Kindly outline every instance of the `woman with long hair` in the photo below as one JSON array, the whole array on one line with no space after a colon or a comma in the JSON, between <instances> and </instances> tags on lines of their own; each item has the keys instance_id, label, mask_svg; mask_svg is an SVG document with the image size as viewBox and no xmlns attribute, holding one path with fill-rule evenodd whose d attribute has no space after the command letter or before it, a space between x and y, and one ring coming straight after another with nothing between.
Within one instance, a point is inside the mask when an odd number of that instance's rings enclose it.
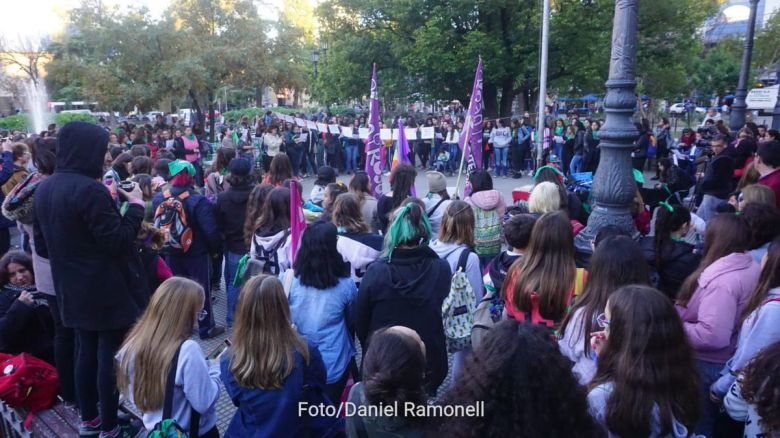
<instances>
[{"instance_id":1,"label":"woman with long hair","mask_svg":"<svg viewBox=\"0 0 780 438\"><path fill-rule=\"evenodd\" d=\"M588 280L581 295L577 299L561 325L561 337L558 342L561 352L574 363L573 371L581 385L587 385L596 373L596 363L592 359L590 340L590 334L596 330L598 315L604 312L609 298L613 292L622 286L633 284L649 285L650 279L649 270L639 246L632 238L624 236L615 236L607 239L595 249L589 264Z\"/></svg>"},{"instance_id":2,"label":"woman with long hair","mask_svg":"<svg viewBox=\"0 0 780 438\"><path fill-rule=\"evenodd\" d=\"M593 333L593 344L597 359L597 372L590 385L588 401L593 418L613 437L688 437L696 423L698 415L698 388L691 348L672 303L660 292L650 287L637 285L628 285L617 290L609 297L604 313L598 317L604 331Z\"/></svg>"},{"instance_id":3,"label":"woman with long hair","mask_svg":"<svg viewBox=\"0 0 780 438\"><path fill-rule=\"evenodd\" d=\"M292 238L290 228L290 189L282 187L272 189L266 199L261 213L255 224L255 230L251 239L249 255L250 259L260 259L264 264L264 272L274 275L278 275L291 267L292 259Z\"/></svg>"},{"instance_id":4,"label":"woman with long hair","mask_svg":"<svg viewBox=\"0 0 780 438\"><path fill-rule=\"evenodd\" d=\"M481 301L483 296L483 285L482 272L477 254L473 252L474 242L474 213L470 205L460 199L451 202L445 210L438 239L433 242L431 247L441 258L447 262L451 269L453 274L460 269L465 273L474 294L474 301L475 305ZM453 376L457 376L466 354L470 351L470 341L467 345L448 345L448 350L455 353L453 359Z\"/></svg>"},{"instance_id":5,"label":"woman with long hair","mask_svg":"<svg viewBox=\"0 0 780 438\"><path fill-rule=\"evenodd\" d=\"M228 189L230 185L225 178L228 172L229 163L236 157L236 149L221 147L216 151L216 156L210 172L206 179L205 193L210 199L215 200L217 195Z\"/></svg>"},{"instance_id":6,"label":"woman with long hair","mask_svg":"<svg viewBox=\"0 0 780 438\"><path fill-rule=\"evenodd\" d=\"M320 353L315 345L306 341L294 328L283 286L275 276L260 275L250 279L243 287L239 299L231 346L220 360L221 378L227 393L237 409L224 435L239 437L292 436L327 436L307 428L299 413L299 403L311 401L307 397L307 392L321 390L325 384L325 368Z\"/></svg>"},{"instance_id":7,"label":"woman with long hair","mask_svg":"<svg viewBox=\"0 0 780 438\"><path fill-rule=\"evenodd\" d=\"M600 436L597 426L588 413L585 388L578 385L570 370L572 364L559 353L555 344L550 340L549 332L536 326L510 321L503 321L496 325L480 346L466 359L463 370L444 397L441 404L453 406L469 406L482 401L483 415L441 418L437 436L455 437L500 437L507 436L524 438L539 437L595 437Z\"/></svg>"},{"instance_id":8,"label":"woman with long hair","mask_svg":"<svg viewBox=\"0 0 780 438\"><path fill-rule=\"evenodd\" d=\"M355 377L357 369L354 362L355 348L353 341L354 314L352 310L358 292L354 282L351 278L348 264L344 262L337 250L337 228L331 223L317 223L308 227L303 234L300 248L293 266L294 274L289 292L290 313L299 333L318 347L327 371L326 392L331 400L339 400L352 370Z\"/></svg>"},{"instance_id":9,"label":"woman with long hair","mask_svg":"<svg viewBox=\"0 0 780 438\"><path fill-rule=\"evenodd\" d=\"M121 152L113 161L110 169L105 174L103 178L105 180L112 179L115 184L121 181L128 179L132 174L132 164L133 156L128 152Z\"/></svg>"},{"instance_id":10,"label":"woman with long hair","mask_svg":"<svg viewBox=\"0 0 780 438\"><path fill-rule=\"evenodd\" d=\"M749 203L741 210L740 215L746 222L751 231L750 253L756 263L760 264L763 257L766 253L770 243L777 236L780 231L780 214L774 204Z\"/></svg>"},{"instance_id":11,"label":"woman with long hair","mask_svg":"<svg viewBox=\"0 0 780 438\"><path fill-rule=\"evenodd\" d=\"M258 184L253 187L247 200L246 213L243 230L245 243L247 247L251 245L252 237L256 229L256 224L264 209L265 202L268 195L274 188L271 184Z\"/></svg>"},{"instance_id":12,"label":"woman with long hair","mask_svg":"<svg viewBox=\"0 0 780 438\"><path fill-rule=\"evenodd\" d=\"M691 213L683 206L663 202L657 209L654 236L643 237L640 241L645 257L657 276L657 288L669 297L674 300L682 284L688 276L695 271L702 256L694 251L695 247L683 240L691 227Z\"/></svg>"},{"instance_id":13,"label":"woman with long hair","mask_svg":"<svg viewBox=\"0 0 780 438\"><path fill-rule=\"evenodd\" d=\"M211 254L219 253L222 249L222 240L215 216L212 204L194 188L197 172L193 164L184 160L177 160L169 163L169 171L172 178L170 182L171 188L154 196L153 208L156 213L162 204L171 200L179 201L184 205L191 232L191 245L187 251L171 254L167 257L167 261L174 275L192 279L198 282L203 288L205 295L203 318L199 320L199 334L202 339L209 339L224 333L224 327L216 325L212 307L211 293L213 272L211 265Z\"/></svg>"},{"instance_id":14,"label":"woman with long hair","mask_svg":"<svg viewBox=\"0 0 780 438\"><path fill-rule=\"evenodd\" d=\"M506 205L503 197L499 191L494 189L492 178L486 170L478 169L468 177L473 192L464 200L473 207L475 218L475 251L479 257L483 269L496 256L501 252L501 238L503 217L506 209Z\"/></svg>"},{"instance_id":15,"label":"woman with long hair","mask_svg":"<svg viewBox=\"0 0 780 438\"><path fill-rule=\"evenodd\" d=\"M357 195L350 193L346 193L337 197L333 207L332 223L337 227L338 236L337 249L344 261L349 264L351 276L358 287L369 264L377 260L381 254L383 245L383 239L381 235L370 232L369 226L363 220L360 209L360 202Z\"/></svg>"},{"instance_id":16,"label":"woman with long hair","mask_svg":"<svg viewBox=\"0 0 780 438\"><path fill-rule=\"evenodd\" d=\"M367 224L372 224L377 210L377 199L371 194L369 177L365 171L356 171L349 183L349 191L358 196L360 203L360 211L363 221Z\"/></svg>"},{"instance_id":17,"label":"woman with long hair","mask_svg":"<svg viewBox=\"0 0 780 438\"><path fill-rule=\"evenodd\" d=\"M276 187L282 187L285 181L293 178L293 169L291 161L287 154L283 153L279 153L275 155L270 163L268 173L262 178L262 183L266 184L270 184Z\"/></svg>"},{"instance_id":18,"label":"woman with long hair","mask_svg":"<svg viewBox=\"0 0 780 438\"><path fill-rule=\"evenodd\" d=\"M744 423L744 438L776 437L780 432L780 395L777 390L780 385L780 341L776 341L765 348L748 364L726 396L724 403L725 409L731 418Z\"/></svg>"},{"instance_id":19,"label":"woman with long hair","mask_svg":"<svg viewBox=\"0 0 780 438\"><path fill-rule=\"evenodd\" d=\"M780 341L780 237L774 239L762 261L762 268L760 277L757 287L752 291L742 312L741 317L742 322L735 353L728 361L726 365L726 370L722 371L720 378L711 386L711 392L715 399L722 399L726 394L738 375L748 363L754 359L759 352L773 343Z\"/></svg>"},{"instance_id":20,"label":"woman with long hair","mask_svg":"<svg viewBox=\"0 0 780 438\"><path fill-rule=\"evenodd\" d=\"M218 437L216 403L220 394L218 362L208 363L196 341L188 340L193 326L203 311L205 295L202 287L194 281L179 277L174 277L165 281L152 296L150 303L127 337L117 355L117 388L141 411L145 429L151 430L164 419L163 415L166 387L172 383L167 380L173 376L172 417L180 427L188 431L196 430L199 437ZM198 414L199 420L198 425L191 425L192 414ZM175 361L176 369L171 369Z\"/></svg>"},{"instance_id":21,"label":"woman with long hair","mask_svg":"<svg viewBox=\"0 0 780 438\"><path fill-rule=\"evenodd\" d=\"M281 152L281 147L284 141L282 137L279 134L279 127L275 124L270 124L266 129L266 131L262 138L263 162L264 171L269 173L273 158Z\"/></svg>"},{"instance_id":22,"label":"woman with long hair","mask_svg":"<svg viewBox=\"0 0 780 438\"><path fill-rule=\"evenodd\" d=\"M705 234L705 247L700 266L684 281L677 298L677 310L684 324L684 330L693 348L701 384L702 415L696 428L696 433L711 436L719 408L709 398L710 386L718 379L725 364L735 351L740 317L750 293L757 285L761 270L747 251L750 245L751 233L747 224L741 217L729 214L719 214L708 222Z\"/></svg>"},{"instance_id":23,"label":"woman with long hair","mask_svg":"<svg viewBox=\"0 0 780 438\"><path fill-rule=\"evenodd\" d=\"M54 325L47 301L43 295L36 291L35 278L32 259L27 253L20 251L9 251L0 260L0 352L11 354L27 353L46 361L54 364Z\"/></svg>"},{"instance_id":24,"label":"woman with long hair","mask_svg":"<svg viewBox=\"0 0 780 438\"><path fill-rule=\"evenodd\" d=\"M402 325L417 331L428 350L426 370L426 390L433 395L447 374L447 359L442 317L442 305L449 292L452 273L449 265L428 247L431 236L430 227L425 210L418 202L410 202L393 212L391 224L386 234L383 257L370 265L360 285L356 306L356 332L364 352L369 348L370 334L380 328L395 325Z\"/></svg>"},{"instance_id":25,"label":"woman with long hair","mask_svg":"<svg viewBox=\"0 0 780 438\"><path fill-rule=\"evenodd\" d=\"M577 270L574 259L573 235L571 226L564 212L543 214L534 225L529 244L524 257L516 261L507 273L507 279L504 283L502 294L506 303L506 311L509 317L521 321L530 321L534 323L543 324L551 328L558 328L566 314L574 293Z\"/></svg>"},{"instance_id":26,"label":"woman with long hair","mask_svg":"<svg viewBox=\"0 0 780 438\"><path fill-rule=\"evenodd\" d=\"M416 407L426 405L428 398L424 388L424 378L426 359L425 345L415 331L403 326L394 326L377 330L372 336L372 344L366 353L363 363L363 380L355 384L350 391L348 401L356 406L386 406L391 405L404 406L409 403ZM347 417L347 432L350 437L366 438L388 434L398 436L413 437L424 436L426 421L422 416L406 415L406 410L399 410L394 417L366 415L356 415Z\"/></svg>"},{"instance_id":27,"label":"woman with long hair","mask_svg":"<svg viewBox=\"0 0 780 438\"><path fill-rule=\"evenodd\" d=\"M400 164L392 171L389 179L391 186L391 191L382 195L377 204L376 219L376 230L386 232L389 224L389 217L392 212L399 207L404 200L411 195L413 189L416 176L416 170L412 165Z\"/></svg>"}]
</instances>

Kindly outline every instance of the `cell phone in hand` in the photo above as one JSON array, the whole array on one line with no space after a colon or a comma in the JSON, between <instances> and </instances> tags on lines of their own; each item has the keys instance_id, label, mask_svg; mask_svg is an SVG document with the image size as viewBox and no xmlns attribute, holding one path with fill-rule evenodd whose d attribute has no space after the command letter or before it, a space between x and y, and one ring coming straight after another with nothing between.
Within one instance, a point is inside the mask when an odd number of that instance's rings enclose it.
<instances>
[{"instance_id":1,"label":"cell phone in hand","mask_svg":"<svg viewBox=\"0 0 780 438\"><path fill-rule=\"evenodd\" d=\"M209 354L206 359L213 360L217 360L227 348L231 346L231 343L229 339L225 339L222 343L218 344Z\"/></svg>"}]
</instances>

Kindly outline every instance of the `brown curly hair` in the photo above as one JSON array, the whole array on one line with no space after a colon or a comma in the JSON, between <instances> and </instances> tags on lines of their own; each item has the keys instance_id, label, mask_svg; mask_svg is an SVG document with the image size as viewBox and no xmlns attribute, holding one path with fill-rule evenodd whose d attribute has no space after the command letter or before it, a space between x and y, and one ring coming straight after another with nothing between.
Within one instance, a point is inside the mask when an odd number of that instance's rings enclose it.
<instances>
[{"instance_id":1,"label":"brown curly hair","mask_svg":"<svg viewBox=\"0 0 780 438\"><path fill-rule=\"evenodd\" d=\"M744 400L755 406L757 412L761 418L759 425L762 431L770 435L780 432L780 392L776 389L780 387L780 340L770 345L760 352L746 367L743 371L742 394Z\"/></svg>"}]
</instances>

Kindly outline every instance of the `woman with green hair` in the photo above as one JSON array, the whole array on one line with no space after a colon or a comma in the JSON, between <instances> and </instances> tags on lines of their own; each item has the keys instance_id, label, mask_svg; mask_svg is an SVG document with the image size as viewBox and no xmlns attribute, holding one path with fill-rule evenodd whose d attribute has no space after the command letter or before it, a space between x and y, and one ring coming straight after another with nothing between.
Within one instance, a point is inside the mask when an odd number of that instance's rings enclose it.
<instances>
[{"instance_id":1,"label":"woman with green hair","mask_svg":"<svg viewBox=\"0 0 780 438\"><path fill-rule=\"evenodd\" d=\"M361 282L355 307L356 317L356 332L363 351L367 351L371 334L378 329L398 325L410 328L417 332L425 345L426 357L426 367L425 386L429 394L435 394L438 387L447 375L447 364L446 345L442 319L442 305L449 292L452 273L449 264L429 248L431 232L427 215L421 201L411 198L393 212L389 228L385 238L385 249L382 257L369 266Z\"/></svg>"}]
</instances>

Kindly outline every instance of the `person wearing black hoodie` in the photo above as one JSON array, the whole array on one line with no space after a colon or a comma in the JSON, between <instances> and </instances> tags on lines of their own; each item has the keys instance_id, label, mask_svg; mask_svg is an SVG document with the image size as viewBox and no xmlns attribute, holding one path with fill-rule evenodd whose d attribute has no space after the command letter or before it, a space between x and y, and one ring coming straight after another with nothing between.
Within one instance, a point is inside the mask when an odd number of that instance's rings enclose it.
<instances>
[{"instance_id":1,"label":"person wearing black hoodie","mask_svg":"<svg viewBox=\"0 0 780 438\"><path fill-rule=\"evenodd\" d=\"M484 299L490 298L487 296L497 292L499 295L508 271L511 265L517 260L523 257L525 249L528 245L533 227L537 219L537 215L526 213L513 216L504 224L503 233L509 249L502 252L492 260L483 279L483 283L487 291Z\"/></svg>"},{"instance_id":2,"label":"person wearing black hoodie","mask_svg":"<svg viewBox=\"0 0 780 438\"><path fill-rule=\"evenodd\" d=\"M429 394L434 394L447 375L447 358L442 316L442 305L449 292L452 273L446 260L441 259L428 245L431 235L426 213L421 203L412 201L397 209L385 238L385 248L383 257L369 266L361 282L355 307L356 321L356 333L364 351L368 351L371 333L381 328L399 325L413 329L419 334L426 347L426 368L425 385Z\"/></svg>"},{"instance_id":3,"label":"person wearing black hoodie","mask_svg":"<svg viewBox=\"0 0 780 438\"><path fill-rule=\"evenodd\" d=\"M114 368L114 356L127 331L147 304L150 293L143 269L135 254L134 243L144 217L144 203L141 191L137 185L128 193L113 182L105 186L99 182L108 143L108 133L99 126L84 122L70 122L61 129L58 138L56 171L39 184L33 203L35 248L40 255L50 260L57 301L64 327L74 328L78 346L75 371L77 397L81 412L81 435L96 435L100 433L119 434L117 423L118 393L116 387ZM125 214L121 215L110 193L117 192L129 205Z\"/></svg>"},{"instance_id":4,"label":"person wearing black hoodie","mask_svg":"<svg viewBox=\"0 0 780 438\"><path fill-rule=\"evenodd\" d=\"M250 175L252 167L250 162L242 158L237 158L230 161L226 178L230 185L228 189L217 196L215 211L217 224L225 244L225 269L224 273L227 299L227 307L226 322L228 327L233 327L233 317L236 307L240 289L232 283L241 258L248 253L249 248L244 236L244 226L249 195L254 186Z\"/></svg>"}]
</instances>

